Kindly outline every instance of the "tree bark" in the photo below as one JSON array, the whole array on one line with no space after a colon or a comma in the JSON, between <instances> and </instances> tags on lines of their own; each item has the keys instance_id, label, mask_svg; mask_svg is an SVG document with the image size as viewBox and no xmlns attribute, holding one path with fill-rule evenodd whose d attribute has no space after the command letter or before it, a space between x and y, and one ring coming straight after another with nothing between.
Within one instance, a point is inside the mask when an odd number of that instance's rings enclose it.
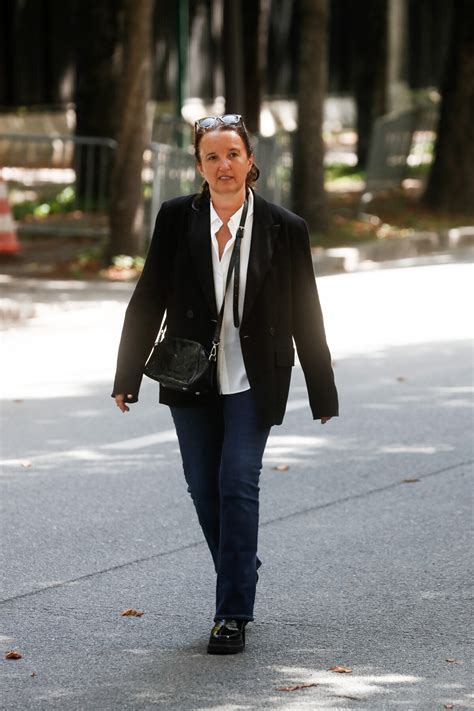
<instances>
[{"instance_id":1,"label":"tree bark","mask_svg":"<svg viewBox=\"0 0 474 711\"><path fill-rule=\"evenodd\" d=\"M223 51L225 98L225 107L226 113L235 113L244 114L244 75L242 13L241 0L224 0L223 9Z\"/></svg>"},{"instance_id":2,"label":"tree bark","mask_svg":"<svg viewBox=\"0 0 474 711\"><path fill-rule=\"evenodd\" d=\"M190 6L190 14L189 23L190 27L189 40L189 65L188 96L209 100L213 100L212 81L213 64L209 49L211 41L210 30L210 8L207 0L197 0L195 4Z\"/></svg>"},{"instance_id":3,"label":"tree bark","mask_svg":"<svg viewBox=\"0 0 474 711\"><path fill-rule=\"evenodd\" d=\"M76 31L76 72L75 91L76 123L75 134L79 137L115 138L118 130L117 97L119 84L120 64L119 50L121 42L123 0L104 0L100 3L93 0L82 0L77 6L75 18L77 26ZM74 155L76 178L76 205L88 211L103 207L103 201L108 195L112 161L111 154L102 147L94 146L77 146ZM107 195L103 194L105 188Z\"/></svg>"},{"instance_id":4,"label":"tree bark","mask_svg":"<svg viewBox=\"0 0 474 711\"><path fill-rule=\"evenodd\" d=\"M125 0L124 9L124 32L122 74L119 98L118 121L119 119L118 146L116 151L112 179L110 214L111 235L109 257L120 254L136 255L142 252L144 218L143 213L143 194L142 183L143 153L148 140L146 110L150 95L152 54L152 21L154 0Z\"/></svg>"},{"instance_id":5,"label":"tree bark","mask_svg":"<svg viewBox=\"0 0 474 711\"><path fill-rule=\"evenodd\" d=\"M246 127L253 133L258 133L260 126L260 114L263 90L266 84L265 79L267 60L270 2L269 0L243 0L243 25L245 29L243 36L245 86L244 87L244 112Z\"/></svg>"},{"instance_id":6,"label":"tree bark","mask_svg":"<svg viewBox=\"0 0 474 711\"><path fill-rule=\"evenodd\" d=\"M120 23L123 0L102 0L98 3L94 0L82 0L78 3L77 14L75 99L76 109L76 134L80 136L89 136L115 138L117 131L117 94L119 81L120 65L117 50L120 45L121 28Z\"/></svg>"},{"instance_id":7,"label":"tree bark","mask_svg":"<svg viewBox=\"0 0 474 711\"><path fill-rule=\"evenodd\" d=\"M361 0L351 7L352 17L352 25L354 34L353 55L354 89L357 109L357 128L358 142L357 146L358 168L366 168L370 140L375 119L384 114L386 109L387 35L387 0Z\"/></svg>"},{"instance_id":8,"label":"tree bark","mask_svg":"<svg viewBox=\"0 0 474 711\"><path fill-rule=\"evenodd\" d=\"M324 160L325 148L322 135L324 102L327 80L327 28L329 7L327 0L300 0L300 23L301 31L299 65L298 108L298 127L295 142L295 157L293 175L293 193L295 210L307 221L310 231L324 232L328 225L328 216L326 196L324 186Z\"/></svg>"},{"instance_id":9,"label":"tree bark","mask_svg":"<svg viewBox=\"0 0 474 711\"><path fill-rule=\"evenodd\" d=\"M452 213L468 213L472 215L474 211L474 3L470 0L454 0L453 7L454 12L453 19L451 41L445 73L435 151L435 156L423 201L430 208Z\"/></svg>"}]
</instances>

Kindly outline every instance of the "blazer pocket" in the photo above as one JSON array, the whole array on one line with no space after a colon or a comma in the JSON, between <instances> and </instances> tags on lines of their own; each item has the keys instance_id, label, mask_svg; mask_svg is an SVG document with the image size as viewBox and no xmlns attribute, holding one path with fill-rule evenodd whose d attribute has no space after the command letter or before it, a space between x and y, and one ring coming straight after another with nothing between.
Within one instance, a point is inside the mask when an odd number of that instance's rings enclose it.
<instances>
[{"instance_id":1,"label":"blazer pocket","mask_svg":"<svg viewBox=\"0 0 474 711\"><path fill-rule=\"evenodd\" d=\"M289 367L294 366L295 360L295 352L293 347L289 348L279 348L275 350L275 362L277 366Z\"/></svg>"}]
</instances>

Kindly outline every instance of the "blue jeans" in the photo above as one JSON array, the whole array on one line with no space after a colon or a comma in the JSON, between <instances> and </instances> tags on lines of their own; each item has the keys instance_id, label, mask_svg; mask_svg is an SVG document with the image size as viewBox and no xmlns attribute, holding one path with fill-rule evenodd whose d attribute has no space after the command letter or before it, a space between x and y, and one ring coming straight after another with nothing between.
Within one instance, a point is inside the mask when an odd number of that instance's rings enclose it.
<instances>
[{"instance_id":1,"label":"blue jeans","mask_svg":"<svg viewBox=\"0 0 474 711\"><path fill-rule=\"evenodd\" d=\"M257 578L256 571L261 564L257 554L259 507L259 479L263 456L270 428L263 429L258 425L252 389L236 394L219 396L217 404L205 407L170 407L177 433L188 490L193 500L200 524L210 550L217 575L215 620L228 618L252 620Z\"/></svg>"}]
</instances>

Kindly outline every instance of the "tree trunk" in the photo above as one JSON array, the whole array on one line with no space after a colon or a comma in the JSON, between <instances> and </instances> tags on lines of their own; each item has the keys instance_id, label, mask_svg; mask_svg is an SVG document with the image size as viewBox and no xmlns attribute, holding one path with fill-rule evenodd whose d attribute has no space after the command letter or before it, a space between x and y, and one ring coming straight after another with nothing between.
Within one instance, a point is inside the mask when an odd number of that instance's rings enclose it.
<instances>
[{"instance_id":1,"label":"tree trunk","mask_svg":"<svg viewBox=\"0 0 474 711\"><path fill-rule=\"evenodd\" d=\"M235 113L244 114L244 76L242 16L241 0L224 0L223 25L223 50L225 97L225 107L226 113Z\"/></svg>"},{"instance_id":2,"label":"tree trunk","mask_svg":"<svg viewBox=\"0 0 474 711\"><path fill-rule=\"evenodd\" d=\"M188 70L189 74L188 87L188 97L198 97L207 101L213 99L212 82L213 65L210 51L208 49L211 43L210 28L210 6L206 0L197 0L195 4L190 6L190 16L189 23L190 27L189 40L189 59Z\"/></svg>"},{"instance_id":3,"label":"tree trunk","mask_svg":"<svg viewBox=\"0 0 474 711\"><path fill-rule=\"evenodd\" d=\"M408 39L409 35L408 20L408 0L387 0L388 4L387 63L387 103L389 112L406 110L411 108L412 104L408 81Z\"/></svg>"},{"instance_id":4,"label":"tree trunk","mask_svg":"<svg viewBox=\"0 0 474 711\"><path fill-rule=\"evenodd\" d=\"M133 255L140 254L142 250L144 217L143 212L143 194L142 183L143 153L148 140L146 110L150 95L152 47L152 21L154 0L125 0L124 11L124 33L122 75L119 99L118 117L119 121L118 145L115 157L112 181L110 213L111 235L109 257L120 254Z\"/></svg>"},{"instance_id":5,"label":"tree trunk","mask_svg":"<svg viewBox=\"0 0 474 711\"><path fill-rule=\"evenodd\" d=\"M298 108L298 126L295 149L295 161L293 173L293 189L295 211L307 221L310 231L324 232L328 225L327 201L324 186L324 160L325 148L322 135L324 102L327 78L327 59L326 54L327 36L328 4L327 0L300 0L300 25L301 31L299 65Z\"/></svg>"},{"instance_id":6,"label":"tree trunk","mask_svg":"<svg viewBox=\"0 0 474 711\"><path fill-rule=\"evenodd\" d=\"M299 0L271 0L268 22L268 47L267 51L268 59L266 85L266 90L270 96L296 98L298 78L296 50L299 46L300 33L299 10Z\"/></svg>"},{"instance_id":7,"label":"tree trunk","mask_svg":"<svg viewBox=\"0 0 474 711\"><path fill-rule=\"evenodd\" d=\"M468 213L472 215L474 211L474 3L470 0L455 0L453 4L453 19L451 41L442 90L442 98L435 151L435 159L432 167L423 201L428 207L454 213Z\"/></svg>"},{"instance_id":8,"label":"tree trunk","mask_svg":"<svg viewBox=\"0 0 474 711\"><path fill-rule=\"evenodd\" d=\"M244 116L246 126L251 133L259 132L260 112L263 78L266 64L269 6L269 0L223 0L223 29L218 39L223 58L224 78L225 109L227 113L238 113ZM214 21L218 20L218 13L214 11Z\"/></svg>"},{"instance_id":9,"label":"tree trunk","mask_svg":"<svg viewBox=\"0 0 474 711\"><path fill-rule=\"evenodd\" d=\"M386 109L387 36L387 0L361 0L351 7L354 42L353 51L354 89L357 109L357 128L358 142L357 146L358 168L366 168L369 145L375 119L384 114Z\"/></svg>"},{"instance_id":10,"label":"tree trunk","mask_svg":"<svg viewBox=\"0 0 474 711\"><path fill-rule=\"evenodd\" d=\"M251 133L258 133L260 126L260 114L262 99L262 93L266 84L265 79L265 72L267 64L267 55L270 5L270 0L243 0L243 25L246 29L243 36L245 88L244 111L246 126Z\"/></svg>"},{"instance_id":11,"label":"tree trunk","mask_svg":"<svg viewBox=\"0 0 474 711\"><path fill-rule=\"evenodd\" d=\"M75 103L76 107L76 136L82 137L115 138L118 130L117 117L117 97L119 82L120 64L117 50L120 46L121 40L122 0L105 0L98 2L91 0L82 0L77 6ZM76 193L76 204L87 210L103 207L102 202L108 193L112 163L110 153L100 146L78 146L75 151Z\"/></svg>"},{"instance_id":12,"label":"tree trunk","mask_svg":"<svg viewBox=\"0 0 474 711\"><path fill-rule=\"evenodd\" d=\"M77 11L76 60L76 80L75 93L76 115L76 135L114 138L117 131L117 109L116 100L120 68L117 56L117 48L120 43L120 25L122 0L103 0L99 2L92 0L80 0Z\"/></svg>"}]
</instances>

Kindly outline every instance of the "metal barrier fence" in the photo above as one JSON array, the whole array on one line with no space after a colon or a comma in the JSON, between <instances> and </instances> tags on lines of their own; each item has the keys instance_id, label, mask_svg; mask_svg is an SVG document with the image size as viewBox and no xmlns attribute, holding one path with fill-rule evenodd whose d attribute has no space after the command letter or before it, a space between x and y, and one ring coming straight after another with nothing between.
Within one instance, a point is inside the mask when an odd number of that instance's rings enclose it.
<instances>
[{"instance_id":1,"label":"metal barrier fence","mask_svg":"<svg viewBox=\"0 0 474 711\"><path fill-rule=\"evenodd\" d=\"M428 106L385 116L376 121L370 145L367 169L367 175L365 192L366 198L372 193L400 186L403 180L410 176L410 172L417 171L419 179L424 180L423 170L415 170L427 166L432 162L437 118L438 112L436 106Z\"/></svg>"},{"instance_id":2,"label":"metal barrier fence","mask_svg":"<svg viewBox=\"0 0 474 711\"><path fill-rule=\"evenodd\" d=\"M58 135L3 133L0 137L0 165L9 184L30 203L45 201L45 215L52 204L52 210L58 213L56 221L30 221L24 230L51 233L104 235L108 233L108 216L109 182L116 142L112 139ZM437 111L434 105L380 118L375 125L369 152L366 187L362 202L369 201L373 192L398 187L414 170L423 181L423 170L432 160ZM150 236L160 204L166 199L199 190L202 180L195 167L192 145L182 148L155 141L145 150L143 180L145 200L146 234ZM256 185L257 192L270 201L291 208L291 177L293 165L293 134L282 132L270 138L253 136L256 162L260 169L260 177ZM171 123L159 129L170 133L178 128ZM61 219L67 212L74 213L75 219Z\"/></svg>"},{"instance_id":3,"label":"metal barrier fence","mask_svg":"<svg viewBox=\"0 0 474 711\"><path fill-rule=\"evenodd\" d=\"M293 164L293 144L294 134L286 132L280 132L270 138L264 137L254 137L254 143L255 161L260 170L260 176L256 184L257 192L271 202L281 205L289 209L291 208L291 184Z\"/></svg>"},{"instance_id":4,"label":"metal barrier fence","mask_svg":"<svg viewBox=\"0 0 474 711\"><path fill-rule=\"evenodd\" d=\"M103 236L108 233L108 216L109 182L116 142L110 139L94 138L63 135L53 136L30 134L10 134L0 134L0 164L11 189L24 196L27 205L44 203L45 216L51 207L56 219L29 221L21 226L22 233L44 233L68 235L94 235ZM199 191L203 180L196 169L192 145L185 149L153 141L144 153L143 182L145 201L145 234L150 237L160 204L165 200L181 195ZM272 138L255 137L255 158L261 172L257 185L258 192L269 200L289 207L292 160L292 143L290 134L280 134ZM67 213L73 213L74 219L67 219Z\"/></svg>"},{"instance_id":5,"label":"metal barrier fence","mask_svg":"<svg viewBox=\"0 0 474 711\"><path fill-rule=\"evenodd\" d=\"M198 192L202 183L202 179L195 167L194 155L191 151L160 143L152 143L149 150L145 151L145 160L150 172L148 182L149 188L146 192L150 194L151 200L146 204L147 228L147 233L151 237L155 221L160 205L166 200L182 195Z\"/></svg>"},{"instance_id":6,"label":"metal barrier fence","mask_svg":"<svg viewBox=\"0 0 474 711\"><path fill-rule=\"evenodd\" d=\"M186 150L159 143L152 143L145 155L146 164L148 168L147 192L151 194L151 201L147 214L147 232L151 234L158 210L162 202L174 197L199 191L203 181L195 166L193 146ZM292 143L290 134L279 134L271 138L255 137L254 142L255 160L260 170L260 176L256 184L256 189L264 198L289 208L291 195Z\"/></svg>"},{"instance_id":7,"label":"metal barrier fence","mask_svg":"<svg viewBox=\"0 0 474 711\"><path fill-rule=\"evenodd\" d=\"M108 203L109 180L116 143L113 139L62 135L51 136L32 134L11 134L0 134L0 166L10 166L5 173L9 183L13 186L26 191L30 190L41 200L54 200L60 191L66 188L72 188L58 205L58 212L68 212L78 209L88 212L93 210L106 211Z\"/></svg>"}]
</instances>

